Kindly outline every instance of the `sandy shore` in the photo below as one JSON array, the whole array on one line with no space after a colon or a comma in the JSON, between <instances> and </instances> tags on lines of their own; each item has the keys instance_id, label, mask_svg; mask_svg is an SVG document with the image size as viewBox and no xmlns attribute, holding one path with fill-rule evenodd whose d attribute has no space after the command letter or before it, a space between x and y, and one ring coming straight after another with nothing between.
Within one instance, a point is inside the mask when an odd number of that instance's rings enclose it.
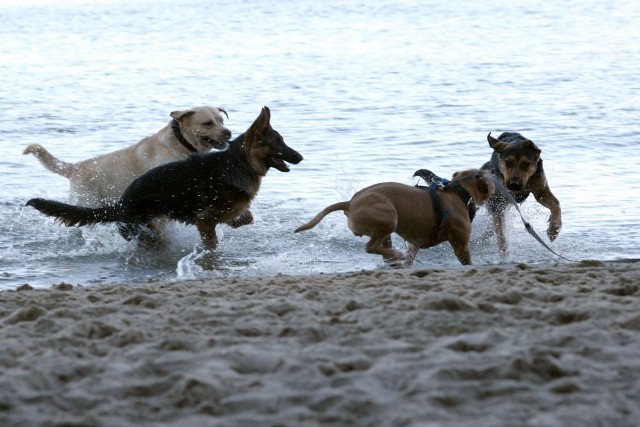
<instances>
[{"instance_id":1,"label":"sandy shore","mask_svg":"<svg viewBox=\"0 0 640 427\"><path fill-rule=\"evenodd\" d=\"M305 277L281 276L252 280L221 280L80 287L61 284L50 289L23 288L0 292L0 426L545 426L636 426L640 419L640 263L606 264L586 261L578 264L464 267L452 269L379 271Z\"/></svg>"}]
</instances>

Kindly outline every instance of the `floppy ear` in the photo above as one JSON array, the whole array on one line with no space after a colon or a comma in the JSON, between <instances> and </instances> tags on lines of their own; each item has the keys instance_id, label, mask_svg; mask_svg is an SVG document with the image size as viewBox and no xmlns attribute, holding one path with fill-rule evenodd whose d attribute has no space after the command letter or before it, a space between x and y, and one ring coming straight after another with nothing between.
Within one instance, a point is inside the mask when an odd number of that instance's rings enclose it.
<instances>
[{"instance_id":1,"label":"floppy ear","mask_svg":"<svg viewBox=\"0 0 640 427\"><path fill-rule=\"evenodd\" d=\"M476 180L476 184L479 191L483 194L488 194L489 190L489 186L488 185L485 177L481 174L476 174L475 176Z\"/></svg>"},{"instance_id":2,"label":"floppy ear","mask_svg":"<svg viewBox=\"0 0 640 427\"><path fill-rule=\"evenodd\" d=\"M183 111L174 111L170 113L170 116L176 120L180 121L185 118L195 114L195 110L185 110Z\"/></svg>"},{"instance_id":3,"label":"floppy ear","mask_svg":"<svg viewBox=\"0 0 640 427\"><path fill-rule=\"evenodd\" d=\"M534 142L530 140L527 140L522 143L523 147L528 148L530 148L534 151L537 161L540 157L541 151L542 150L538 148Z\"/></svg>"},{"instance_id":4,"label":"floppy ear","mask_svg":"<svg viewBox=\"0 0 640 427\"><path fill-rule=\"evenodd\" d=\"M499 153L503 151L507 146L508 144L495 138L491 136L491 132L489 132L488 136L487 134L487 139L490 146L495 151Z\"/></svg>"},{"instance_id":5,"label":"floppy ear","mask_svg":"<svg viewBox=\"0 0 640 427\"><path fill-rule=\"evenodd\" d=\"M224 114L227 118L228 120L229 118L229 116L227 112L224 108L220 107L216 107L221 113L225 113Z\"/></svg>"}]
</instances>

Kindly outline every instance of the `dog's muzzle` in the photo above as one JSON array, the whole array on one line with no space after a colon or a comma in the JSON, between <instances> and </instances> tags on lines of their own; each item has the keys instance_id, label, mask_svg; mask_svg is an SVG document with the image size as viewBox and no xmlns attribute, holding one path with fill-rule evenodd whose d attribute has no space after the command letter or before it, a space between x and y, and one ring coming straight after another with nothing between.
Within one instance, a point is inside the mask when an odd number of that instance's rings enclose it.
<instances>
[{"instance_id":1,"label":"dog's muzzle","mask_svg":"<svg viewBox=\"0 0 640 427\"><path fill-rule=\"evenodd\" d=\"M222 136L223 140L214 139L208 136L204 135L200 135L200 140L205 144L215 149L222 150L226 149L228 146L228 142L231 138L232 134L230 130L224 128L222 132Z\"/></svg>"},{"instance_id":2,"label":"dog's muzzle","mask_svg":"<svg viewBox=\"0 0 640 427\"><path fill-rule=\"evenodd\" d=\"M200 136L200 140L206 145L211 147L215 149L222 150L226 149L228 145L228 140L223 141L219 141L206 136Z\"/></svg>"},{"instance_id":3,"label":"dog's muzzle","mask_svg":"<svg viewBox=\"0 0 640 427\"><path fill-rule=\"evenodd\" d=\"M271 156L268 160L268 166L273 167L282 172L289 172L290 170L286 162L294 164L298 164L303 160L303 156L296 151L288 147L284 151Z\"/></svg>"},{"instance_id":4,"label":"dog's muzzle","mask_svg":"<svg viewBox=\"0 0 640 427\"><path fill-rule=\"evenodd\" d=\"M512 180L507 183L507 188L512 191L520 191L522 186L520 181L516 180Z\"/></svg>"}]
</instances>

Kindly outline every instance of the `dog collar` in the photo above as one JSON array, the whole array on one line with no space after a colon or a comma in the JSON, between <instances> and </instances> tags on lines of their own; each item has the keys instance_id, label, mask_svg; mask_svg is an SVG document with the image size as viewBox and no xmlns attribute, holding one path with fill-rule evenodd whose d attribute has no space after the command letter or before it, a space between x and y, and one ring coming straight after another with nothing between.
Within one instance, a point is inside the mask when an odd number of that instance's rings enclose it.
<instances>
[{"instance_id":1,"label":"dog collar","mask_svg":"<svg viewBox=\"0 0 640 427\"><path fill-rule=\"evenodd\" d=\"M175 119L173 119L171 123L171 126L173 130L175 136L179 142L191 152L197 152L196 148L187 141L182 134L180 128L179 122Z\"/></svg>"}]
</instances>

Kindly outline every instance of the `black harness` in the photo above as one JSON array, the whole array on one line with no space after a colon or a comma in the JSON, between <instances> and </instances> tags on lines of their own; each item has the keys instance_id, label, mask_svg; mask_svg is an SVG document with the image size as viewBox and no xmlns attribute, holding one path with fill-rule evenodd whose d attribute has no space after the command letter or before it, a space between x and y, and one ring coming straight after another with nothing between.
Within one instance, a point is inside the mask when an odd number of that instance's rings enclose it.
<instances>
[{"instance_id":1,"label":"black harness","mask_svg":"<svg viewBox=\"0 0 640 427\"><path fill-rule=\"evenodd\" d=\"M472 222L476 214L477 208L475 202L470 194L457 181L447 182L445 187L437 183L431 183L428 187L416 185L416 187L425 190L429 195L432 202L433 211L437 224L436 238L442 228L442 223L447 215L450 213L451 208L446 212L443 211L442 202L437 190L447 188L452 189L460 199L464 202L467 207L470 221Z\"/></svg>"},{"instance_id":2,"label":"black harness","mask_svg":"<svg viewBox=\"0 0 640 427\"><path fill-rule=\"evenodd\" d=\"M448 187L453 189L460 199L464 202L467 207L470 221L472 222L475 217L476 213L478 209L473 198L469 193L469 192L464 189L459 182L453 180Z\"/></svg>"},{"instance_id":3,"label":"black harness","mask_svg":"<svg viewBox=\"0 0 640 427\"><path fill-rule=\"evenodd\" d=\"M181 132L179 123L177 120L173 119L171 123L171 126L173 130L174 134L178 141L192 153L197 152L197 149L187 141L184 137Z\"/></svg>"}]
</instances>

